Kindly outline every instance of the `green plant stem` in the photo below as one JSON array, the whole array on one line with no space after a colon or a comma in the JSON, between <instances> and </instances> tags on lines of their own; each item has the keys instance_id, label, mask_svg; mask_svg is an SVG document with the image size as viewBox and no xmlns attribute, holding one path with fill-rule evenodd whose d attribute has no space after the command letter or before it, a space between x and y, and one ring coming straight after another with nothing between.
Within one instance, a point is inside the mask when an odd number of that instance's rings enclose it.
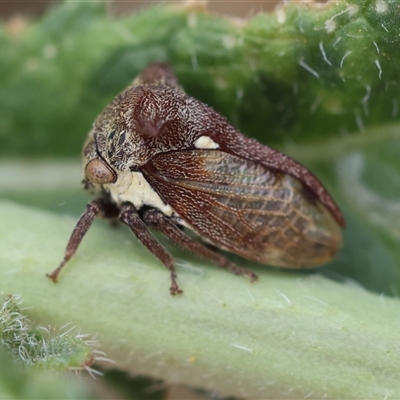
<instances>
[{"instance_id":1,"label":"green plant stem","mask_svg":"<svg viewBox=\"0 0 400 400\"><path fill-rule=\"evenodd\" d=\"M75 220L3 202L0 206L0 280L9 293L23 293L26 304L30 304L29 317L54 325L72 322L88 332L94 332L101 348L123 368L131 372L151 375L175 383L215 390L226 395L261 398L296 398L308 395L347 398L383 398L399 394L400 347L398 336L400 325L400 309L398 300L372 294L352 285L340 285L318 275L264 268L256 268L261 280L254 284L194 259L178 263L178 277L185 294L173 298L168 293L169 279L168 272L142 248L138 246L127 232L98 224L91 229L74 259L62 271L58 285L44 277L59 261Z\"/></svg>"}]
</instances>

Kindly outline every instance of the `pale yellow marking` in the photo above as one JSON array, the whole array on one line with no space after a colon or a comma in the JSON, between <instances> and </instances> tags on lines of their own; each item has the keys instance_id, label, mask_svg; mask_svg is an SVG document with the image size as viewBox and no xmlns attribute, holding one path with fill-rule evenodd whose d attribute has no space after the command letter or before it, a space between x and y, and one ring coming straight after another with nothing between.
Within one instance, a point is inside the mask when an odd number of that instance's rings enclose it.
<instances>
[{"instance_id":1,"label":"pale yellow marking","mask_svg":"<svg viewBox=\"0 0 400 400\"><path fill-rule=\"evenodd\" d=\"M210 138L211 137L205 136L201 136L194 142L194 146L198 149L215 149L219 148L219 145Z\"/></svg>"}]
</instances>

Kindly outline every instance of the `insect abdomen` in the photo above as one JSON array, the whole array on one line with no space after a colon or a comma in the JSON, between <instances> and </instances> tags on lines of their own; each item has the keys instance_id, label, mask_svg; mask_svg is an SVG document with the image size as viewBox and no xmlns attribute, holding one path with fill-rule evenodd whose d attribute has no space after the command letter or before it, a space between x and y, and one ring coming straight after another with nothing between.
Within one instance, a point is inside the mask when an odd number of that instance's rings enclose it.
<instances>
[{"instance_id":1,"label":"insect abdomen","mask_svg":"<svg viewBox=\"0 0 400 400\"><path fill-rule=\"evenodd\" d=\"M304 195L302 184L295 178L284 175L275 181L274 185L268 189L269 195L262 206L259 201L249 200L244 200L239 210L240 222L245 230L246 224L249 228L243 235L244 242L249 244L246 250L245 257L267 264L286 267L311 267L325 263L333 258L340 248L342 243L340 227L325 207L318 201ZM236 224L236 229L242 229Z\"/></svg>"},{"instance_id":2,"label":"insect abdomen","mask_svg":"<svg viewBox=\"0 0 400 400\"><path fill-rule=\"evenodd\" d=\"M175 186L175 191L179 196L170 196L168 191L163 191L181 217L201 236L221 247L229 250L246 258L266 264L287 267L310 267L325 263L334 257L341 246L341 229L332 215L312 193L308 192L297 178L268 169L261 165L221 151L193 150L169 158L167 164L156 162L156 166L170 185ZM175 201L189 195L192 200L191 207L183 206L181 201Z\"/></svg>"},{"instance_id":3,"label":"insect abdomen","mask_svg":"<svg viewBox=\"0 0 400 400\"><path fill-rule=\"evenodd\" d=\"M300 181L288 175L273 174L265 170L252 177L248 177L241 179L242 184L232 183L233 177L229 185L220 185L217 196L219 205L213 208L213 213L230 226L237 232L241 233L242 239L240 245L233 242L230 250L249 259L271 265L286 267L311 267L325 263L334 257L340 248L342 243L341 229L329 211L316 199L306 193L304 188ZM257 170L265 168L257 166Z\"/></svg>"}]
</instances>

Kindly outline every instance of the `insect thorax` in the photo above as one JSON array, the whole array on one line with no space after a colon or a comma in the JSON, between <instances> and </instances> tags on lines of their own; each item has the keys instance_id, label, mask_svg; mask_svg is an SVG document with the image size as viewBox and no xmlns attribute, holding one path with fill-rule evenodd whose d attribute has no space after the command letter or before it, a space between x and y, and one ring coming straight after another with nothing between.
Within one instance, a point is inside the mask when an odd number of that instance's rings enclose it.
<instances>
[{"instance_id":1,"label":"insect thorax","mask_svg":"<svg viewBox=\"0 0 400 400\"><path fill-rule=\"evenodd\" d=\"M118 205L127 202L133 204L136 209L139 210L144 206L155 208L159 210L167 216L171 216L173 214L173 210L169 205L165 203L157 193L146 180L141 172L126 171L128 172L119 172L117 181L114 183L103 185L104 190L109 193L112 200Z\"/></svg>"}]
</instances>

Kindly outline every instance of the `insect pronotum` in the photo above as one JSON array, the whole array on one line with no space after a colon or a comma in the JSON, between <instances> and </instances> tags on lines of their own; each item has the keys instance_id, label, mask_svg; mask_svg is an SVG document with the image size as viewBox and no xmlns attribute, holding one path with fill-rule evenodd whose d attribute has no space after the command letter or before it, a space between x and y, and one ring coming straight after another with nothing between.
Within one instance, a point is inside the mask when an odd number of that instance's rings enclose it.
<instances>
[{"instance_id":1,"label":"insect pronotum","mask_svg":"<svg viewBox=\"0 0 400 400\"><path fill-rule=\"evenodd\" d=\"M96 119L83 148L84 185L96 198L88 204L71 235L63 261L49 276L55 282L61 269L74 254L96 216L119 219L129 227L136 236L170 271L171 285L170 290L173 295L182 292L177 283L173 257L149 231L148 226L164 234L174 243L189 251L239 275L247 275L252 281L258 278L256 274L237 265L202 242L227 250L248 259L273 266L299 268L316 266L331 260L341 247L342 240L341 229L345 224L342 214L332 198L315 176L294 160L285 155L241 134L213 109L184 93L171 67L164 63L153 63L146 68ZM202 241L193 240L182 228L189 229L198 235Z\"/></svg>"}]
</instances>

